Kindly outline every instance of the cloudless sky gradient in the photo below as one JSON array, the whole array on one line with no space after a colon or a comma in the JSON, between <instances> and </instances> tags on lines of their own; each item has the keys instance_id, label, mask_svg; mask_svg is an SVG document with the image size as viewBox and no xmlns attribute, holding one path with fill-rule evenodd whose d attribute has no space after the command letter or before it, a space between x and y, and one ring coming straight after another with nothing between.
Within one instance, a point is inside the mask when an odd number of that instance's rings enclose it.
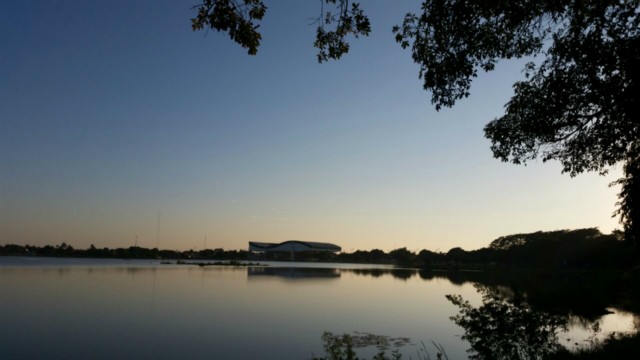
<instances>
[{"instance_id":1,"label":"cloudless sky gradient","mask_svg":"<svg viewBox=\"0 0 640 360\"><path fill-rule=\"evenodd\" d=\"M351 41L351 51L339 61L319 65L315 59L313 18L320 14L319 1L271 1L260 29L264 38L257 56L250 56L224 34L190 30L196 1L33 1L1 1L0 7L0 243L43 245L65 242L79 248L132 246L137 235L140 247L155 247L159 219L159 248L201 250L206 236L208 248L244 249L249 241L278 242L291 239L337 243L346 251L379 248L386 251L400 247L446 251L457 246L469 250L483 247L499 236L532 231L597 227L606 234L619 226L613 215L618 189L607 185L622 174L616 167L605 177L592 173L569 178L556 163L532 162L525 167L495 161L482 131L484 124L501 114L525 61L501 62L494 72L481 75L473 84L471 97L437 113L418 79L418 67L394 40L390 27L401 22L405 12L418 9L419 3L363 1L362 5L372 21L372 36Z\"/></svg>"}]
</instances>

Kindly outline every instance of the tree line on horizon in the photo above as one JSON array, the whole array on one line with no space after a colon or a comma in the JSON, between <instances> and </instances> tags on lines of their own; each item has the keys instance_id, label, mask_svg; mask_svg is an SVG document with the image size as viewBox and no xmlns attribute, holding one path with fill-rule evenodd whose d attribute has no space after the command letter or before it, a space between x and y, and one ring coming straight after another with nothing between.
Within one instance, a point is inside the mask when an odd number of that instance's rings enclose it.
<instances>
[{"instance_id":1,"label":"tree line on horizon","mask_svg":"<svg viewBox=\"0 0 640 360\"><path fill-rule=\"evenodd\" d=\"M629 248L629 244L623 240L624 234L618 230L608 234L602 234L596 227L573 230L562 230L509 235L500 237L491 242L488 247L468 251L456 246L447 252L438 252L427 250L412 252L405 247L392 250L388 252L378 249L368 250L357 250L349 253L309 252L296 253L296 261L314 261L393 264L430 268L461 269L503 267L548 268L598 269L607 268L629 268L639 263ZM235 260L257 259L266 260L290 260L289 253L274 253L256 254L243 250L224 250L223 248L185 251L152 249L133 246L126 248L96 248L93 244L87 249L77 249L64 243L54 246L50 245L42 246L8 244L0 247L0 255L69 257L139 259Z\"/></svg>"},{"instance_id":2,"label":"tree line on horizon","mask_svg":"<svg viewBox=\"0 0 640 360\"><path fill-rule=\"evenodd\" d=\"M445 269L479 269L501 267L540 268L560 269L564 268L579 269L630 268L638 264L637 258L631 250L631 245L624 241L624 234L617 230L609 234L603 234L596 228L588 228L574 230L540 231L532 233L516 234L500 237L491 242L488 247L468 251L456 246L447 252L436 252L425 249L415 253L403 248L397 249L387 253L381 250L363 251L359 250L352 253L341 253L336 256L337 260L348 262L392 263L418 266L422 268Z\"/></svg>"},{"instance_id":3,"label":"tree line on horizon","mask_svg":"<svg viewBox=\"0 0 640 360\"><path fill-rule=\"evenodd\" d=\"M60 257L93 258L136 259L204 259L227 260L242 260L247 258L248 251L244 250L209 249L198 251L190 250L184 251L153 248L148 248L133 246L126 248L98 248L93 245L86 249L77 249L70 245L65 242L54 246L50 245L42 246L8 244L0 247L0 255L37 256Z\"/></svg>"}]
</instances>

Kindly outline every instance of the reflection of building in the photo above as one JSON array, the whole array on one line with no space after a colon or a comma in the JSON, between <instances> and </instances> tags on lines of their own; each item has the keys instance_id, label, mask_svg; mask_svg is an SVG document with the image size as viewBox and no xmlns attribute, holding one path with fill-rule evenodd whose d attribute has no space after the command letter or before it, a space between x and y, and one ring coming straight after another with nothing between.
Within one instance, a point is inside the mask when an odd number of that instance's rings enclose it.
<instances>
[{"instance_id":1,"label":"reflection of building","mask_svg":"<svg viewBox=\"0 0 640 360\"><path fill-rule=\"evenodd\" d=\"M294 254L298 252L337 252L341 251L341 247L329 243L311 242L295 240L290 240L278 244L276 243L249 242L249 252L259 252L263 253L272 252L277 252L290 253L292 261L295 256Z\"/></svg>"},{"instance_id":2,"label":"reflection of building","mask_svg":"<svg viewBox=\"0 0 640 360\"><path fill-rule=\"evenodd\" d=\"M308 268L290 267L286 268L274 267L247 267L247 274L249 277L274 276L290 280L301 279L334 279L338 278L342 275L339 270L335 268Z\"/></svg>"}]
</instances>

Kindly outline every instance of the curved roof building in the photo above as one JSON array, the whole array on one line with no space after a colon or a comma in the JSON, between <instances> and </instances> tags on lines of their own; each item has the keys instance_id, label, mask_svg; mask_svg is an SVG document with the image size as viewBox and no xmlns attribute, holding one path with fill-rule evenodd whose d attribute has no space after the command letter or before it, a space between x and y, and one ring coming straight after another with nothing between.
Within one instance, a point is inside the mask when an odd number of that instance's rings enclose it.
<instances>
[{"instance_id":1,"label":"curved roof building","mask_svg":"<svg viewBox=\"0 0 640 360\"><path fill-rule=\"evenodd\" d=\"M341 247L329 243L311 242L296 240L290 240L280 243L249 242L249 251L260 252L276 251L277 252L303 252L307 251L320 252L341 252Z\"/></svg>"}]
</instances>

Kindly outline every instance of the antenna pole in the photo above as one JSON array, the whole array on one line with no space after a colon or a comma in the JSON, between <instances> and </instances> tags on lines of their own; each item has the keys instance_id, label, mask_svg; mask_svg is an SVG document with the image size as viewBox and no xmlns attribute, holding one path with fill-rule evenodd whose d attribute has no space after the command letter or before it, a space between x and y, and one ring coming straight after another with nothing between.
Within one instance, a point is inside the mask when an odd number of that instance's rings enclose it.
<instances>
[{"instance_id":1,"label":"antenna pole","mask_svg":"<svg viewBox=\"0 0 640 360\"><path fill-rule=\"evenodd\" d=\"M157 230L156 239L156 247L159 251L159 236L161 220L161 211L159 211L158 216Z\"/></svg>"}]
</instances>

